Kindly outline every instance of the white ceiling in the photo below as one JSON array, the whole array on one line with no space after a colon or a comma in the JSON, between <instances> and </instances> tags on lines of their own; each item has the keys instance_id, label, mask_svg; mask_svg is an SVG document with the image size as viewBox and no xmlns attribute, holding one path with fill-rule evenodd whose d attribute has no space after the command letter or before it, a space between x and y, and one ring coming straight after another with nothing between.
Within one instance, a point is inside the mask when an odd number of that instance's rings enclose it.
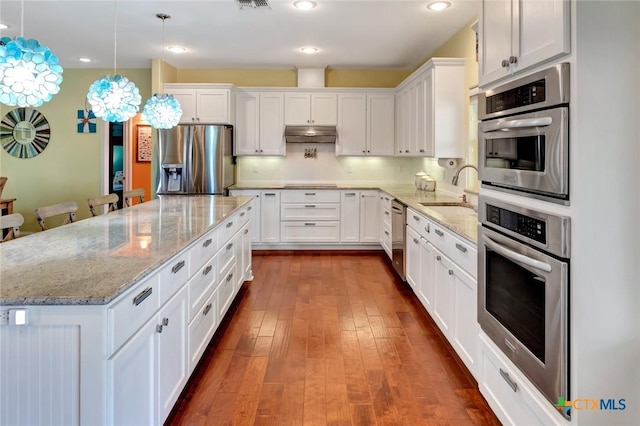
<instances>
[{"instance_id":1,"label":"white ceiling","mask_svg":"<svg viewBox=\"0 0 640 426\"><path fill-rule=\"evenodd\" d=\"M281 68L304 67L364 68L393 68L408 69L416 67L439 46L478 14L480 0L449 0L453 6L442 12L428 11L426 1L390 0L316 0L318 6L309 12L294 9L290 0L271 0L271 9L239 9L235 0L201 0L197 1L163 0L87 0L81 1L57 0L24 0L24 37L36 39L58 56L63 67L74 68L112 68L114 64L114 24L117 9L117 68L150 68L151 58L162 58L163 25L155 13L165 13L172 16L164 25L164 46L183 45L189 52L178 55L165 51L164 60L178 68ZM0 22L11 27L0 32L3 37L21 35L20 17L21 2L17 0L0 0ZM298 48L308 45L318 47L321 51L313 55L302 54ZM77 61L83 55L95 60L87 65Z\"/></svg>"}]
</instances>

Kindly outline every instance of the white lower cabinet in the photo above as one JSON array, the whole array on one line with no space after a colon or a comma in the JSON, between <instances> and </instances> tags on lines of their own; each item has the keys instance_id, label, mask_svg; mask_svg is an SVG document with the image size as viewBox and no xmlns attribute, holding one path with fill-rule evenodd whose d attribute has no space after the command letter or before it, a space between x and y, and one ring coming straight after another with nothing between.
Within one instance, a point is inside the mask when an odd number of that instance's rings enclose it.
<instances>
[{"instance_id":1,"label":"white lower cabinet","mask_svg":"<svg viewBox=\"0 0 640 426\"><path fill-rule=\"evenodd\" d=\"M414 230L411 227L407 226L406 231L406 278L407 282L413 289L417 295L421 279L420 243L420 235Z\"/></svg>"},{"instance_id":2,"label":"white lower cabinet","mask_svg":"<svg viewBox=\"0 0 640 426\"><path fill-rule=\"evenodd\" d=\"M250 222L244 225L240 232L240 238L239 246L240 248L238 256L238 285L237 292L244 281L249 281L253 279L251 264L252 265L251 259L252 253L252 232L253 220Z\"/></svg>"},{"instance_id":3,"label":"white lower cabinet","mask_svg":"<svg viewBox=\"0 0 640 426\"><path fill-rule=\"evenodd\" d=\"M439 250L434 249L435 254L434 275L434 303L433 316L435 321L447 338L449 338L451 334L450 330L452 326L454 318L454 303L455 289L451 282L449 274L453 274L452 267L452 263Z\"/></svg>"},{"instance_id":4,"label":"white lower cabinet","mask_svg":"<svg viewBox=\"0 0 640 426\"><path fill-rule=\"evenodd\" d=\"M297 221L290 222L282 222L280 231L281 233L281 241L289 243L336 243L340 242L340 221L307 221L303 222Z\"/></svg>"},{"instance_id":5,"label":"white lower cabinet","mask_svg":"<svg viewBox=\"0 0 640 426\"><path fill-rule=\"evenodd\" d=\"M358 191L342 191L341 195L340 214L340 241L343 242L356 243L360 242L360 200Z\"/></svg>"},{"instance_id":6,"label":"white lower cabinet","mask_svg":"<svg viewBox=\"0 0 640 426\"><path fill-rule=\"evenodd\" d=\"M260 195L261 197L261 203L260 230L261 234L260 241L263 243L275 243L280 242L280 191L262 191Z\"/></svg>"},{"instance_id":7,"label":"white lower cabinet","mask_svg":"<svg viewBox=\"0 0 640 426\"><path fill-rule=\"evenodd\" d=\"M217 324L217 292L212 292L209 297L204 303L200 309L196 312L189 325L189 361L188 369L190 375L195 368L215 331Z\"/></svg>"},{"instance_id":8,"label":"white lower cabinet","mask_svg":"<svg viewBox=\"0 0 640 426\"><path fill-rule=\"evenodd\" d=\"M380 234L379 207L378 199L379 195L379 191L375 190L364 190L360 192L360 204L359 211L360 243L379 243Z\"/></svg>"},{"instance_id":9,"label":"white lower cabinet","mask_svg":"<svg viewBox=\"0 0 640 426\"><path fill-rule=\"evenodd\" d=\"M261 191L255 190L230 190L230 196L246 196L253 197L253 200L251 204L247 209L250 213L251 219L251 241L254 243L259 243L261 234L260 230L261 220Z\"/></svg>"},{"instance_id":10,"label":"white lower cabinet","mask_svg":"<svg viewBox=\"0 0 640 426\"><path fill-rule=\"evenodd\" d=\"M420 265L420 278L418 288L418 297L429 314L433 315L433 301L435 290L435 249L425 238L421 237L420 240L420 255L419 259Z\"/></svg>"}]
</instances>

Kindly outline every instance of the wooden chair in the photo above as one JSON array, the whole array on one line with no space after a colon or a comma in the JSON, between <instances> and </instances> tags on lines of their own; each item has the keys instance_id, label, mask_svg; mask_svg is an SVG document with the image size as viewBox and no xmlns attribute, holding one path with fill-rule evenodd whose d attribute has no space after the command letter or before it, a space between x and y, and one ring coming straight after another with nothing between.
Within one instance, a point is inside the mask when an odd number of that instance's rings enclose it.
<instances>
[{"instance_id":1,"label":"wooden chair","mask_svg":"<svg viewBox=\"0 0 640 426\"><path fill-rule=\"evenodd\" d=\"M90 198L87 200L92 216L97 216L101 212L96 211L96 207L105 205L109 205L107 212L114 211L118 209L118 205L119 198L117 194L109 194L97 197Z\"/></svg>"},{"instance_id":2,"label":"wooden chair","mask_svg":"<svg viewBox=\"0 0 640 426\"><path fill-rule=\"evenodd\" d=\"M139 189L135 189L128 191L124 191L123 195L124 199L124 202L126 207L130 207L132 204L132 200L136 197L138 197L138 203L142 203L144 202L145 190L141 188L137 188Z\"/></svg>"},{"instance_id":3,"label":"wooden chair","mask_svg":"<svg viewBox=\"0 0 640 426\"><path fill-rule=\"evenodd\" d=\"M43 231L47 229L45 225L45 219L51 217L65 214L67 216L64 221L62 225L66 224L71 223L75 221L75 214L78 208L77 203L73 201L70 202L62 203L35 209L35 214L41 229Z\"/></svg>"},{"instance_id":4,"label":"wooden chair","mask_svg":"<svg viewBox=\"0 0 640 426\"><path fill-rule=\"evenodd\" d=\"M2 239L0 242L4 242L20 237L20 231L19 227L24 223L24 219L22 215L18 213L14 213L8 215L0 216L0 228L2 232L0 236L4 235L4 231L8 230L7 234Z\"/></svg>"}]
</instances>

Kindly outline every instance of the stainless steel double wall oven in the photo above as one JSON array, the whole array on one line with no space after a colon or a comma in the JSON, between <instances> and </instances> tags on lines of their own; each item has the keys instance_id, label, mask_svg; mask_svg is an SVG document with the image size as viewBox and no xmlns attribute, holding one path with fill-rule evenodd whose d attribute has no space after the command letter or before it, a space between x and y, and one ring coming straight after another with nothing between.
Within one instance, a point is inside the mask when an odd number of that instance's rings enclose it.
<instances>
[{"instance_id":1,"label":"stainless steel double wall oven","mask_svg":"<svg viewBox=\"0 0 640 426\"><path fill-rule=\"evenodd\" d=\"M568 122L569 112L569 64L560 64L480 94L479 99L479 171L482 187L518 195L505 197L509 202L482 194L479 199L478 276L478 320L482 329L507 356L531 381L551 403L556 403L559 397L569 399L569 290L570 268L570 217L547 213L546 202L569 204ZM502 376L515 391L515 387L506 373ZM540 200L523 202L525 198ZM522 207L534 205L541 208Z\"/></svg>"}]
</instances>

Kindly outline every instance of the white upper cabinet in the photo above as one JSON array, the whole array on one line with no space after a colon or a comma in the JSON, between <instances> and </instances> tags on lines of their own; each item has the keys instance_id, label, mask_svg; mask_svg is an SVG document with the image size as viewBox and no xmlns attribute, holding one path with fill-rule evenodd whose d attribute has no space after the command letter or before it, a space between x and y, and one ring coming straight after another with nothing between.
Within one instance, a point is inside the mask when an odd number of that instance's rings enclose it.
<instances>
[{"instance_id":1,"label":"white upper cabinet","mask_svg":"<svg viewBox=\"0 0 640 426\"><path fill-rule=\"evenodd\" d=\"M235 148L235 155L285 155L284 130L284 94L275 92L237 92L235 109L236 121L234 140Z\"/></svg>"},{"instance_id":2,"label":"white upper cabinet","mask_svg":"<svg viewBox=\"0 0 640 426\"><path fill-rule=\"evenodd\" d=\"M570 2L566 0L484 0L482 6L479 23L479 86L486 86L502 78L550 60L570 52Z\"/></svg>"},{"instance_id":3,"label":"white upper cabinet","mask_svg":"<svg viewBox=\"0 0 640 426\"><path fill-rule=\"evenodd\" d=\"M377 156L393 155L395 134L395 95L391 93L345 93L338 95L338 124L337 128L338 138L336 146L336 155L360 156L364 155Z\"/></svg>"},{"instance_id":4,"label":"white upper cabinet","mask_svg":"<svg viewBox=\"0 0 640 426\"><path fill-rule=\"evenodd\" d=\"M427 62L398 86L397 91L398 95L396 115L397 119L396 142L395 154L399 156L413 156L461 158L465 156L465 125L464 121L465 103L464 59L450 58L434 58Z\"/></svg>"},{"instance_id":5,"label":"white upper cabinet","mask_svg":"<svg viewBox=\"0 0 640 426\"><path fill-rule=\"evenodd\" d=\"M193 85L165 84L164 88L165 93L173 95L181 105L183 112L180 122L182 124L233 124L233 114L231 89L231 85Z\"/></svg>"},{"instance_id":6,"label":"white upper cabinet","mask_svg":"<svg viewBox=\"0 0 640 426\"><path fill-rule=\"evenodd\" d=\"M337 125L337 94L333 93L293 93L285 93L285 125Z\"/></svg>"}]
</instances>

